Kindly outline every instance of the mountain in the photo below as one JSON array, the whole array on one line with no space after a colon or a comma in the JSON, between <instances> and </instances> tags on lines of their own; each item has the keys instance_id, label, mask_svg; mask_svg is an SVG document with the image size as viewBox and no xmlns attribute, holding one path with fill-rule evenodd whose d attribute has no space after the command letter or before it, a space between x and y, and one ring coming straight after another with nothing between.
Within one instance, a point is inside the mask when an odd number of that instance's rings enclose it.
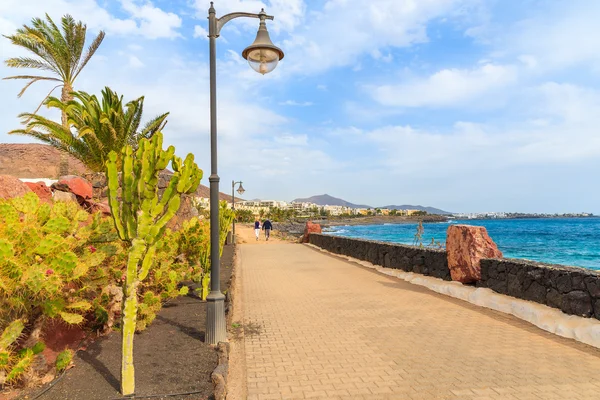
<instances>
[{"instance_id":1,"label":"mountain","mask_svg":"<svg viewBox=\"0 0 600 400\"><path fill-rule=\"evenodd\" d=\"M62 156L60 151L50 146L42 144L4 144L0 143L0 175L10 175L20 178L38 178L57 179L62 171L68 174L81 175L89 172L85 166L78 160L69 155Z\"/></svg>"},{"instance_id":2,"label":"mountain","mask_svg":"<svg viewBox=\"0 0 600 400\"><path fill-rule=\"evenodd\" d=\"M416 210L425 211L429 214L446 215L450 215L453 213L445 211L432 207L427 207L415 205L390 205L381 207L379 207L383 209L410 210Z\"/></svg>"},{"instance_id":3,"label":"mountain","mask_svg":"<svg viewBox=\"0 0 600 400\"><path fill-rule=\"evenodd\" d=\"M370 206L364 205L359 205L348 202L342 199L336 198L326 194L322 195L318 195L307 198L299 198L292 201L295 202L303 202L314 203L321 206L329 205L336 206L343 206L353 208L371 208Z\"/></svg>"},{"instance_id":4,"label":"mountain","mask_svg":"<svg viewBox=\"0 0 600 400\"><path fill-rule=\"evenodd\" d=\"M90 172L80 161L69 155L62 156L60 151L48 145L42 144L6 144L0 143L0 175L10 175L19 178L36 178L57 179L60 175L61 169L66 170L69 174L81 176ZM195 194L199 197L209 198L209 187L200 184ZM232 199L230 195L221 192L219 196L220 201L224 200L231 202ZM236 196L236 202L243 200ZM204 178L203 182L208 181Z\"/></svg>"}]
</instances>

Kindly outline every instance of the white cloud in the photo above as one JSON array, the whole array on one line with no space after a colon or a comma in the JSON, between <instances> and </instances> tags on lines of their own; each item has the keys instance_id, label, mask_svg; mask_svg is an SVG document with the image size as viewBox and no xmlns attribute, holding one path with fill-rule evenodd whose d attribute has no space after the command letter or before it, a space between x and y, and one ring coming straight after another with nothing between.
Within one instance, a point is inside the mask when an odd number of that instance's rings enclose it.
<instances>
[{"instance_id":1,"label":"white cloud","mask_svg":"<svg viewBox=\"0 0 600 400\"><path fill-rule=\"evenodd\" d=\"M499 89L503 89L515 82L517 78L517 74L515 68L511 66L490 64L485 64L470 70L452 69L444 69L424 79L416 79L396 85L384 85L373 88L368 88L374 99L383 105L405 107L458 107L485 96L490 96L491 92Z\"/></svg>"},{"instance_id":2,"label":"white cloud","mask_svg":"<svg viewBox=\"0 0 600 400\"><path fill-rule=\"evenodd\" d=\"M435 176L453 179L457 173L467 173L473 176L492 174L512 168L523 167L522 173L527 174L525 167L552 165L556 167L600 158L600 137L597 133L597 127L600 123L600 91L571 85L547 82L530 91L525 102L537 104L525 112L528 122L506 120L502 123L486 123L456 122L452 128L439 130L421 129L408 125L401 126L393 125L367 130L354 127L333 130L329 133L335 137L342 137L347 141L356 143L358 147L373 146L376 153L382 155L379 162L393 174L404 176Z\"/></svg>"},{"instance_id":3,"label":"white cloud","mask_svg":"<svg viewBox=\"0 0 600 400\"><path fill-rule=\"evenodd\" d=\"M193 37L196 38L200 37L205 39L208 40L208 32L204 27L199 25L196 25L195 24Z\"/></svg>"},{"instance_id":4,"label":"white cloud","mask_svg":"<svg viewBox=\"0 0 600 400\"><path fill-rule=\"evenodd\" d=\"M138 21L138 26L139 34L151 39L162 38L173 38L181 36L176 30L181 27L182 21L179 16L171 12L166 12L161 9L154 6L150 1L146 1L139 5L132 0L121 0L123 9L130 13L133 18Z\"/></svg>"},{"instance_id":5,"label":"white cloud","mask_svg":"<svg viewBox=\"0 0 600 400\"><path fill-rule=\"evenodd\" d=\"M600 13L600 2L581 0L575 0L567 2L557 2L549 3L547 8L539 9L528 18L519 22L502 33L499 45L513 53L522 54L531 54L539 61L539 65L545 69L558 69L570 66L592 63L598 68L600 64L600 28L598 24L598 17Z\"/></svg>"},{"instance_id":6,"label":"white cloud","mask_svg":"<svg viewBox=\"0 0 600 400\"><path fill-rule=\"evenodd\" d=\"M118 18L110 13L104 3L100 4L95 0L29 0L25 2L17 0L2 0L0 4L0 34L12 34L17 26L30 23L32 17L43 17L43 12L48 12L55 21L59 21L64 14L70 14L76 19L84 21L92 31L105 30L108 34L119 35L139 35L150 39L165 38L174 38L181 35L176 31L181 25L181 18L174 13L166 12L155 6L149 1L144 2L140 5L132 0L121 0L121 4L128 17L124 19Z\"/></svg>"},{"instance_id":7,"label":"white cloud","mask_svg":"<svg viewBox=\"0 0 600 400\"><path fill-rule=\"evenodd\" d=\"M372 0L358 8L355 2L344 0L328 0L321 11L309 14L304 22L305 28L292 33L291 39L284 41L283 46L288 55L287 68L300 73L319 73L335 67L354 65L363 54L378 54L381 50L391 47L401 48L428 41L427 24L438 18L461 18L465 11L480 4L475 0L424 0L418 1Z\"/></svg>"},{"instance_id":8,"label":"white cloud","mask_svg":"<svg viewBox=\"0 0 600 400\"><path fill-rule=\"evenodd\" d=\"M280 102L279 105L293 106L302 107L306 107L311 106L314 104L313 103L308 101L304 102L299 102L292 100L286 100L288 101Z\"/></svg>"},{"instance_id":9,"label":"white cloud","mask_svg":"<svg viewBox=\"0 0 600 400\"><path fill-rule=\"evenodd\" d=\"M129 57L129 66L132 68L136 69L144 67L144 64L138 57L131 55Z\"/></svg>"},{"instance_id":10,"label":"white cloud","mask_svg":"<svg viewBox=\"0 0 600 400\"><path fill-rule=\"evenodd\" d=\"M275 17L273 21L268 21L269 30L276 33L282 31L293 31L302 21L306 8L305 0L271 0L267 1L251 0L219 0L215 5L215 9L218 17L233 12L245 12L258 14L264 8L266 13ZM257 32L258 24L257 20L245 18L239 18L228 24L226 29L233 31L234 27L238 24L249 30ZM209 3L204 0L194 0L193 3L199 17L205 18L208 14Z\"/></svg>"}]
</instances>

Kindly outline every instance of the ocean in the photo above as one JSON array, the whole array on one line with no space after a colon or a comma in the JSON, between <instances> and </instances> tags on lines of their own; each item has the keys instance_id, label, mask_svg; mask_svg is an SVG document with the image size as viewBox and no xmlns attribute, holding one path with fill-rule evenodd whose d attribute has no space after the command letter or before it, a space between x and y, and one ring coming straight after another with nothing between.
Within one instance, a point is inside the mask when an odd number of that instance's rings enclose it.
<instances>
[{"instance_id":1,"label":"ocean","mask_svg":"<svg viewBox=\"0 0 600 400\"><path fill-rule=\"evenodd\" d=\"M450 224L466 224L486 227L488 233L503 253L504 257L525 259L548 263L575 266L600 270L600 218L555 218L551 219L503 219L481 220L453 220L449 222L437 223L423 223L424 231L421 239L424 246L431 243L432 237L435 241L445 242L447 229ZM417 223L412 224L398 224L338 226L328 228L326 234L405 244L413 244L415 234L417 230Z\"/></svg>"}]
</instances>

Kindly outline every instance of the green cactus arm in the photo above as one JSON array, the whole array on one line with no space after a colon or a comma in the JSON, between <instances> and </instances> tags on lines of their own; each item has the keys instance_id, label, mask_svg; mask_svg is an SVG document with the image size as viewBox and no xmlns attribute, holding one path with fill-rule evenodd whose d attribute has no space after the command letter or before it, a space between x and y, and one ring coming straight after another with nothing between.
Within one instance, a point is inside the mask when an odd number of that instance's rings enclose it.
<instances>
[{"instance_id":1,"label":"green cactus arm","mask_svg":"<svg viewBox=\"0 0 600 400\"><path fill-rule=\"evenodd\" d=\"M186 193L191 183L190 177L192 176L193 172L193 168L196 165L193 162L193 156L190 152L186 158L180 172L180 179L177 188L177 193ZM190 165L190 157L193 163Z\"/></svg>"},{"instance_id":2,"label":"green cactus arm","mask_svg":"<svg viewBox=\"0 0 600 400\"><path fill-rule=\"evenodd\" d=\"M152 213L152 217L156 218L165 212L165 207L167 204L176 193L176 188L180 178L176 175L172 175L171 180L170 179L169 184L163 193L162 197L158 203L153 207Z\"/></svg>"},{"instance_id":3,"label":"green cactus arm","mask_svg":"<svg viewBox=\"0 0 600 400\"><path fill-rule=\"evenodd\" d=\"M158 220L155 225L160 229L166 226L166 225L175 215L179 209L181 202L180 196L173 196L169 201L166 208L165 212Z\"/></svg>"},{"instance_id":4,"label":"green cactus arm","mask_svg":"<svg viewBox=\"0 0 600 400\"><path fill-rule=\"evenodd\" d=\"M108 159L106 163L106 170L108 186L108 195L109 204L114 222L116 228L120 238L123 240L129 241L130 239L123 225L121 217L120 202L119 204L117 193L118 193L119 183L117 168L117 156L116 152L112 151L108 154Z\"/></svg>"},{"instance_id":5,"label":"green cactus arm","mask_svg":"<svg viewBox=\"0 0 600 400\"><path fill-rule=\"evenodd\" d=\"M174 157L175 149L173 146L169 146L169 147L166 151L161 154L157 162L156 167L159 171L163 170L167 167Z\"/></svg>"},{"instance_id":6,"label":"green cactus arm","mask_svg":"<svg viewBox=\"0 0 600 400\"><path fill-rule=\"evenodd\" d=\"M24 325L22 320L15 320L5 328L3 332L0 336L0 350L5 350L14 343L15 343L21 334L24 329Z\"/></svg>"},{"instance_id":7,"label":"green cactus arm","mask_svg":"<svg viewBox=\"0 0 600 400\"><path fill-rule=\"evenodd\" d=\"M26 350L17 363L11 370L6 377L6 382L12 382L27 371L31 365L33 361L34 357L34 352L30 349L26 349Z\"/></svg>"},{"instance_id":8,"label":"green cactus arm","mask_svg":"<svg viewBox=\"0 0 600 400\"><path fill-rule=\"evenodd\" d=\"M148 249L143 259L142 266L138 277L140 281L143 281L148 275L150 269L154 261L154 259L156 252L156 245L151 245Z\"/></svg>"},{"instance_id":9,"label":"green cactus arm","mask_svg":"<svg viewBox=\"0 0 600 400\"><path fill-rule=\"evenodd\" d=\"M174 156L173 157L171 163L172 168L174 172L175 173L179 175L179 174L181 171L182 165L182 161L180 157Z\"/></svg>"},{"instance_id":10,"label":"green cactus arm","mask_svg":"<svg viewBox=\"0 0 600 400\"><path fill-rule=\"evenodd\" d=\"M138 212L138 222L137 235L138 237L146 239L153 226L155 225L155 220L152 216L151 212L151 208L153 203L153 199L145 199L141 201L141 206Z\"/></svg>"},{"instance_id":11,"label":"green cactus arm","mask_svg":"<svg viewBox=\"0 0 600 400\"><path fill-rule=\"evenodd\" d=\"M125 146L122 151L122 173L121 177L122 187L122 220L129 237L134 237L136 229L136 216L133 205L135 195L134 194L136 189L134 185L133 167L134 163L133 152L131 146Z\"/></svg>"}]
</instances>

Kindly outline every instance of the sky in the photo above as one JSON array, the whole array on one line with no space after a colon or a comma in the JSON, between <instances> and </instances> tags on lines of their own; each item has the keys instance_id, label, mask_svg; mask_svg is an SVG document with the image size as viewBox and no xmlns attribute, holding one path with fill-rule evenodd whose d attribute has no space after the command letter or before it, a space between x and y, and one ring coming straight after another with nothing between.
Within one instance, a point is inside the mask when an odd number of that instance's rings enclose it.
<instances>
[{"instance_id":1,"label":"sky","mask_svg":"<svg viewBox=\"0 0 600 400\"><path fill-rule=\"evenodd\" d=\"M595 0L215 0L217 15L238 11L258 13L262 7L276 18L267 24L273 42L286 53L274 72L263 76L254 72L240 54L256 38L257 19L236 19L225 25L217 42L218 108L218 160L222 191L230 192L232 180L243 181L246 198L288 200L326 193L354 203L375 206L406 204L432 206L454 212L600 212L600 24L600 2ZM75 83L75 89L97 94L107 85L129 100L145 95L144 115L149 119L163 112L171 112L163 135L182 157L191 151L204 172L203 184L207 185L210 172L209 76L207 26L208 0L1 0L0 5L0 34L8 34L46 12L57 21L66 12L87 23L89 40L100 30L106 31L106 40ZM6 133L21 126L17 114L34 110L53 85L42 82L32 85L20 100L16 96L24 82L0 80L0 143L30 143L35 139ZM1 59L24 54L0 36ZM24 73L1 65L0 77ZM53 110L42 110L45 115L60 119Z\"/></svg>"}]
</instances>

